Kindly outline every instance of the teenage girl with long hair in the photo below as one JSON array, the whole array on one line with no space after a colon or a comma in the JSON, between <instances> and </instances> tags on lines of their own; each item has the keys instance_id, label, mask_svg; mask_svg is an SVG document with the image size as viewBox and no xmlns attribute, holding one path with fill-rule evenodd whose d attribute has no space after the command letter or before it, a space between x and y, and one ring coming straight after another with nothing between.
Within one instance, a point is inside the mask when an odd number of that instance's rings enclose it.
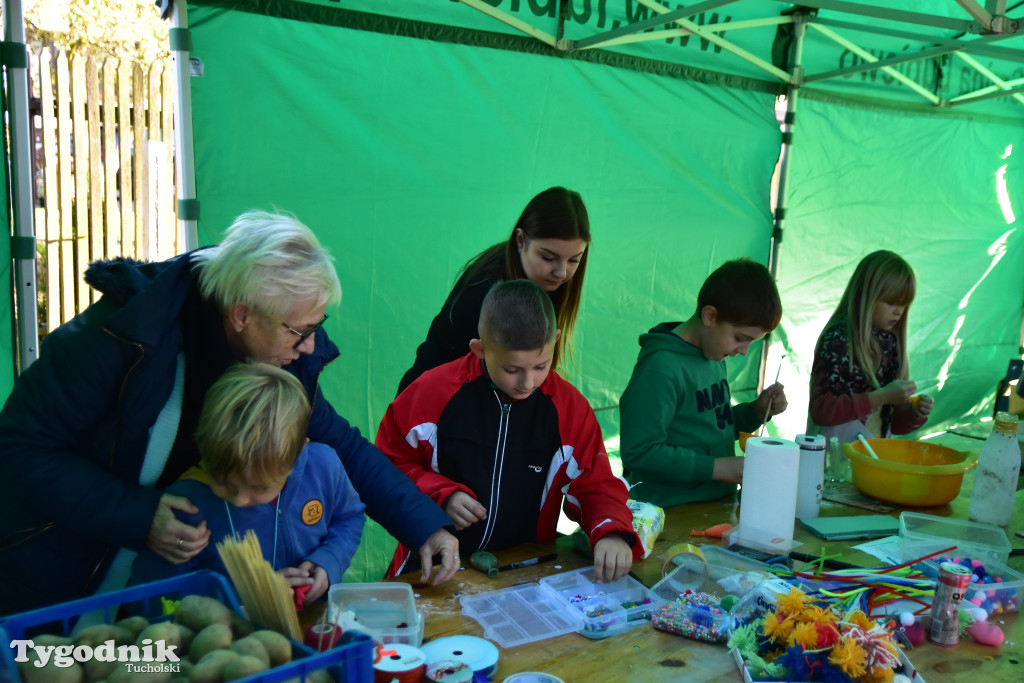
<instances>
[{"instance_id":1,"label":"teenage girl with long hair","mask_svg":"<svg viewBox=\"0 0 1024 683\"><path fill-rule=\"evenodd\" d=\"M556 313L557 325L561 332L555 348L551 368L556 369L569 350L579 308L591 237L587 210L579 194L563 187L552 187L533 197L524 209L507 241L497 243L474 257L465 267L441 310L431 323L426 339L418 348L413 366L404 375L399 385L399 394L424 371L469 354L469 341L478 337L477 324L483 299L494 282L517 279L529 279L550 294Z\"/></svg>"},{"instance_id":2,"label":"teenage girl with long hair","mask_svg":"<svg viewBox=\"0 0 1024 683\"><path fill-rule=\"evenodd\" d=\"M910 380L907 347L907 313L917 291L914 271L900 256L890 251L880 250L867 255L858 265L846 288L838 305L818 340L813 361L810 390L809 433L821 433L829 437L836 436L843 442L856 441L857 436L888 438L893 434L906 434L922 427L933 407L933 398L925 395L913 397L917 385Z\"/></svg>"}]
</instances>

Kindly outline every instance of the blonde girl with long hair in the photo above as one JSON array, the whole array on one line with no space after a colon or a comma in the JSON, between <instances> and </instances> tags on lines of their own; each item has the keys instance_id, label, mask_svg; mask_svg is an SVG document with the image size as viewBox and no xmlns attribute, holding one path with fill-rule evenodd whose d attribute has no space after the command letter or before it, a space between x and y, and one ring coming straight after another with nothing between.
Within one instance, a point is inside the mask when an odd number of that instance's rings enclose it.
<instances>
[{"instance_id":1,"label":"blonde girl with long hair","mask_svg":"<svg viewBox=\"0 0 1024 683\"><path fill-rule=\"evenodd\" d=\"M809 432L835 436L844 442L856 440L857 436L889 438L892 434L907 434L923 426L933 407L933 399L928 395L914 396L917 386L910 378L907 345L907 317L916 292L916 279L910 264L892 251L879 250L864 257L855 270L837 306L816 344L810 385Z\"/></svg>"}]
</instances>

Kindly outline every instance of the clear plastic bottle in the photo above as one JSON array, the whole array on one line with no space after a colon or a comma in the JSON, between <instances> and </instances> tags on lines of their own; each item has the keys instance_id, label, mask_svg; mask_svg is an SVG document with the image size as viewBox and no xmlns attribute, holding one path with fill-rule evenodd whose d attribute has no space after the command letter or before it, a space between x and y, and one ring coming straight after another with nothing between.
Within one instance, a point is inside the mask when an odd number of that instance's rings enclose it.
<instances>
[{"instance_id":1,"label":"clear plastic bottle","mask_svg":"<svg viewBox=\"0 0 1024 683\"><path fill-rule=\"evenodd\" d=\"M1017 442L1017 416L1007 412L998 412L992 432L979 451L973 491L971 495L969 514L971 520L1004 527L1011 521L1020 465L1020 452Z\"/></svg>"}]
</instances>

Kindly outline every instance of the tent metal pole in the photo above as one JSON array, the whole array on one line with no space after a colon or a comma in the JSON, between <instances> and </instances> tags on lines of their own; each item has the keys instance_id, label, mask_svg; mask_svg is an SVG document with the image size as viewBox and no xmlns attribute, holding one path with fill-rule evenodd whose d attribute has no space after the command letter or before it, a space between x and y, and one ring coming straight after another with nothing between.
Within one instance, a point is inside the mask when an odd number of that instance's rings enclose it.
<instances>
[{"instance_id":1,"label":"tent metal pole","mask_svg":"<svg viewBox=\"0 0 1024 683\"><path fill-rule=\"evenodd\" d=\"M794 131L799 89L803 81L802 57L808 16L798 13L793 15L793 23L794 37L788 66L794 76L785 88L786 102L786 110L781 125L782 143L780 149L778 173L775 194L775 206L770 254L768 266L772 276L778 278L780 255L786 208L790 167L790 158ZM766 368L769 356L770 338L766 337L761 354L758 391L764 388Z\"/></svg>"},{"instance_id":2,"label":"tent metal pole","mask_svg":"<svg viewBox=\"0 0 1024 683\"><path fill-rule=\"evenodd\" d=\"M23 51L24 59L20 65L8 59L6 64L7 72L10 143L10 164L14 234L12 245L17 306L14 323L18 330L20 373L38 357L38 323L34 225L32 193L31 148L29 125L28 60L22 0L8 0L4 5L4 37L6 49L16 48Z\"/></svg>"},{"instance_id":3,"label":"tent metal pole","mask_svg":"<svg viewBox=\"0 0 1024 683\"><path fill-rule=\"evenodd\" d=\"M188 32L187 5L186 0L173 0L171 20L171 50L175 74L174 141L177 155L176 168L178 195L178 205L179 235L183 237L186 251L198 248L197 223L199 216L196 194L190 87L191 67L189 53L192 44Z\"/></svg>"}]
</instances>

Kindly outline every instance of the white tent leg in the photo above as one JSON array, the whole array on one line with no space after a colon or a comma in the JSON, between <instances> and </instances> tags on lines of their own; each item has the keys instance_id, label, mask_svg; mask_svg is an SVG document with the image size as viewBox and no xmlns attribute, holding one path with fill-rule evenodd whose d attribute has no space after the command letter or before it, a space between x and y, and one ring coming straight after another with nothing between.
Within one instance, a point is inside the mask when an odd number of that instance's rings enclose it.
<instances>
[{"instance_id":1,"label":"white tent leg","mask_svg":"<svg viewBox=\"0 0 1024 683\"><path fill-rule=\"evenodd\" d=\"M190 85L191 69L189 54L191 40L188 33L187 4L184 0L173 0L171 22L171 49L175 75L174 137L176 152L176 170L178 193L178 211L179 229L187 251L198 247L197 223L199 216L196 194L191 109Z\"/></svg>"},{"instance_id":2,"label":"white tent leg","mask_svg":"<svg viewBox=\"0 0 1024 683\"><path fill-rule=\"evenodd\" d=\"M18 331L20 365L17 371L22 371L38 357L38 335L37 292L35 272L35 239L33 215L31 153L28 106L28 55L25 51L25 66L7 66L10 144L10 166L12 190L12 212L14 228L14 277L17 304L15 325ZM5 42L13 46L20 45L24 50L25 42L24 17L22 0L8 0L4 5Z\"/></svg>"}]
</instances>

